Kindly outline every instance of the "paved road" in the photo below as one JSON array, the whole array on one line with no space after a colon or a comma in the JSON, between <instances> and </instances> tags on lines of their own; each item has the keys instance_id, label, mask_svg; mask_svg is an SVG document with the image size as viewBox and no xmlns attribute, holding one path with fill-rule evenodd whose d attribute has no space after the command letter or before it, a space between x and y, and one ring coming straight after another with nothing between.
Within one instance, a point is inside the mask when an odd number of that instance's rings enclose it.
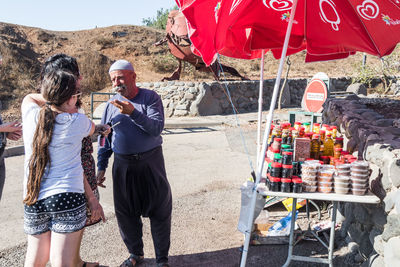
<instances>
[{"instance_id":1,"label":"paved road","mask_svg":"<svg viewBox=\"0 0 400 267\"><path fill-rule=\"evenodd\" d=\"M218 116L208 120L210 127L186 129L169 129L163 133L164 142L163 146L167 172L173 194L172 240L170 254L170 263L174 266L238 266L240 255L239 247L243 244L243 235L236 230L240 207L240 186L250 175L249 159L254 162L254 152L249 158L245 155L239 131L235 128L228 126L218 126L220 122L235 124L233 117ZM0 266L22 266L26 249L26 237L23 232L22 194L23 156L6 158L7 172L6 182L0 207ZM104 266L118 266L128 255L119 234L113 209L111 176L109 167L106 174L107 180L107 188L100 191L102 204L108 221L88 228L85 232L81 253L85 260L98 261ZM282 265L286 257L286 246L263 246L251 249L248 258L248 266L259 266L263 265L276 266ZM144 239L146 262L141 266L154 266L154 255L148 219L144 219ZM254 151L256 137L254 130L244 127L244 135L250 151ZM255 121L257 116L253 113L240 116L240 123L246 126L249 121ZM180 121L186 123L201 122L201 120L187 118ZM170 125L177 121L169 121ZM293 266L306 266L294 264ZM321 249L317 247L313 251Z\"/></svg>"}]
</instances>

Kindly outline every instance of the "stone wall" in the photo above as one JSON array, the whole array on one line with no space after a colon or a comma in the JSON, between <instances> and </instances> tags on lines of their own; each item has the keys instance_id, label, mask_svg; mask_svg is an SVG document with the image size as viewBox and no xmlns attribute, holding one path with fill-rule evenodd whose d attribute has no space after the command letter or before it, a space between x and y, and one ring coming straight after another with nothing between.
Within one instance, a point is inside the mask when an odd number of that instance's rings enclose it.
<instances>
[{"instance_id":1,"label":"stone wall","mask_svg":"<svg viewBox=\"0 0 400 267\"><path fill-rule=\"evenodd\" d=\"M235 81L219 82L215 81L209 82L194 82L171 81L167 82L138 83L137 86L154 90L162 97L166 116L198 116L211 115L232 114L233 112L228 96L228 90L236 109L240 112L252 112L257 111L258 107L259 87L259 81ZM307 84L307 79L289 79L285 87L282 100L282 107L300 107L303 94ZM269 79L264 81L263 110L269 109L275 79ZM344 91L351 82L351 78L339 78L331 79L331 91Z\"/></svg>"},{"instance_id":2,"label":"stone wall","mask_svg":"<svg viewBox=\"0 0 400 267\"><path fill-rule=\"evenodd\" d=\"M370 205L347 203L339 205L339 212L345 217L341 229L343 237L347 236L349 242L357 242L356 246L361 254L369 260L365 262L365 266L400 266L400 127L399 111L400 101L381 98L361 98L353 95L343 99L328 99L324 106L323 122L329 124L336 125L341 133L345 135L348 151L357 153L359 158L369 161L372 172L370 178L370 191L379 197L383 202L379 205Z\"/></svg>"}]
</instances>

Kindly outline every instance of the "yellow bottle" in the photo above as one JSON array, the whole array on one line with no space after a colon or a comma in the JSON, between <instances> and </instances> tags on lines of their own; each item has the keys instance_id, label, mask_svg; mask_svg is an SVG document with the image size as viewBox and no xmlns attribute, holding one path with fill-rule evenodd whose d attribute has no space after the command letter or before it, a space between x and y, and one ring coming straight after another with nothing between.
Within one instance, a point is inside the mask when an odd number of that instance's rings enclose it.
<instances>
[{"instance_id":1,"label":"yellow bottle","mask_svg":"<svg viewBox=\"0 0 400 267\"><path fill-rule=\"evenodd\" d=\"M311 141L310 148L310 157L315 159L318 160L319 160L320 147L320 143L319 136L318 134L314 134Z\"/></svg>"},{"instance_id":2,"label":"yellow bottle","mask_svg":"<svg viewBox=\"0 0 400 267\"><path fill-rule=\"evenodd\" d=\"M323 155L326 156L333 156L334 152L334 143L331 137L331 134L327 134L324 144L324 151Z\"/></svg>"}]
</instances>

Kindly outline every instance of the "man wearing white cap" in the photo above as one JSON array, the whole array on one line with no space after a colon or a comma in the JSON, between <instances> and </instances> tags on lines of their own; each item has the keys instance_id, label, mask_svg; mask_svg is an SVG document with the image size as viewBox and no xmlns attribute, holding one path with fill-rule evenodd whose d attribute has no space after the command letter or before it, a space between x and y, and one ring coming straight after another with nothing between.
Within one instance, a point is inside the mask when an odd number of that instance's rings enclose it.
<instances>
[{"instance_id":1,"label":"man wearing white cap","mask_svg":"<svg viewBox=\"0 0 400 267\"><path fill-rule=\"evenodd\" d=\"M109 68L109 73L113 87L113 91L117 93L107 104L102 117L102 123L114 125L112 133L108 135L102 147L98 151L98 182L102 185L109 158L114 151L114 160L112 173L113 177L113 190L115 211L121 236L130 254L129 258L123 262L120 266L134 266L143 261L144 257L142 234L142 223L141 216L149 217L157 264L158 267L168 267L168 253L170 245L172 198L170 187L166 174L162 149L162 139L161 135L164 125L164 113L161 99L157 93L151 90L136 87L136 74L132 65L127 60L118 60Z\"/></svg>"}]
</instances>

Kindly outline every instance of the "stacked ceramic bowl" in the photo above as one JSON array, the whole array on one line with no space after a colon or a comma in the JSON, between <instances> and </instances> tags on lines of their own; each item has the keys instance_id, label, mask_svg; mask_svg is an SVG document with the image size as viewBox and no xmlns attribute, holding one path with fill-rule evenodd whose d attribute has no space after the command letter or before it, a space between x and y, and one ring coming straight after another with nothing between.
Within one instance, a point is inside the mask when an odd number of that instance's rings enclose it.
<instances>
[{"instance_id":1,"label":"stacked ceramic bowl","mask_svg":"<svg viewBox=\"0 0 400 267\"><path fill-rule=\"evenodd\" d=\"M336 174L334 177L334 189L335 193L342 194L347 194L349 191L350 184L351 170L351 165L349 164L342 164L336 166Z\"/></svg>"},{"instance_id":2,"label":"stacked ceramic bowl","mask_svg":"<svg viewBox=\"0 0 400 267\"><path fill-rule=\"evenodd\" d=\"M315 192L317 189L317 177L319 169L321 165L321 164L316 162L310 161L305 161L302 165L301 169L302 171L301 178L302 176L303 186L303 191L306 192Z\"/></svg>"},{"instance_id":3,"label":"stacked ceramic bowl","mask_svg":"<svg viewBox=\"0 0 400 267\"><path fill-rule=\"evenodd\" d=\"M324 193L328 193L332 192L333 188L332 186L333 182L333 176L335 172L334 167L335 166L329 165L322 165L318 173L318 192Z\"/></svg>"},{"instance_id":4,"label":"stacked ceramic bowl","mask_svg":"<svg viewBox=\"0 0 400 267\"><path fill-rule=\"evenodd\" d=\"M366 193L369 183L369 163L366 161L354 161L351 165L351 179L352 193L355 195L363 195Z\"/></svg>"}]
</instances>

